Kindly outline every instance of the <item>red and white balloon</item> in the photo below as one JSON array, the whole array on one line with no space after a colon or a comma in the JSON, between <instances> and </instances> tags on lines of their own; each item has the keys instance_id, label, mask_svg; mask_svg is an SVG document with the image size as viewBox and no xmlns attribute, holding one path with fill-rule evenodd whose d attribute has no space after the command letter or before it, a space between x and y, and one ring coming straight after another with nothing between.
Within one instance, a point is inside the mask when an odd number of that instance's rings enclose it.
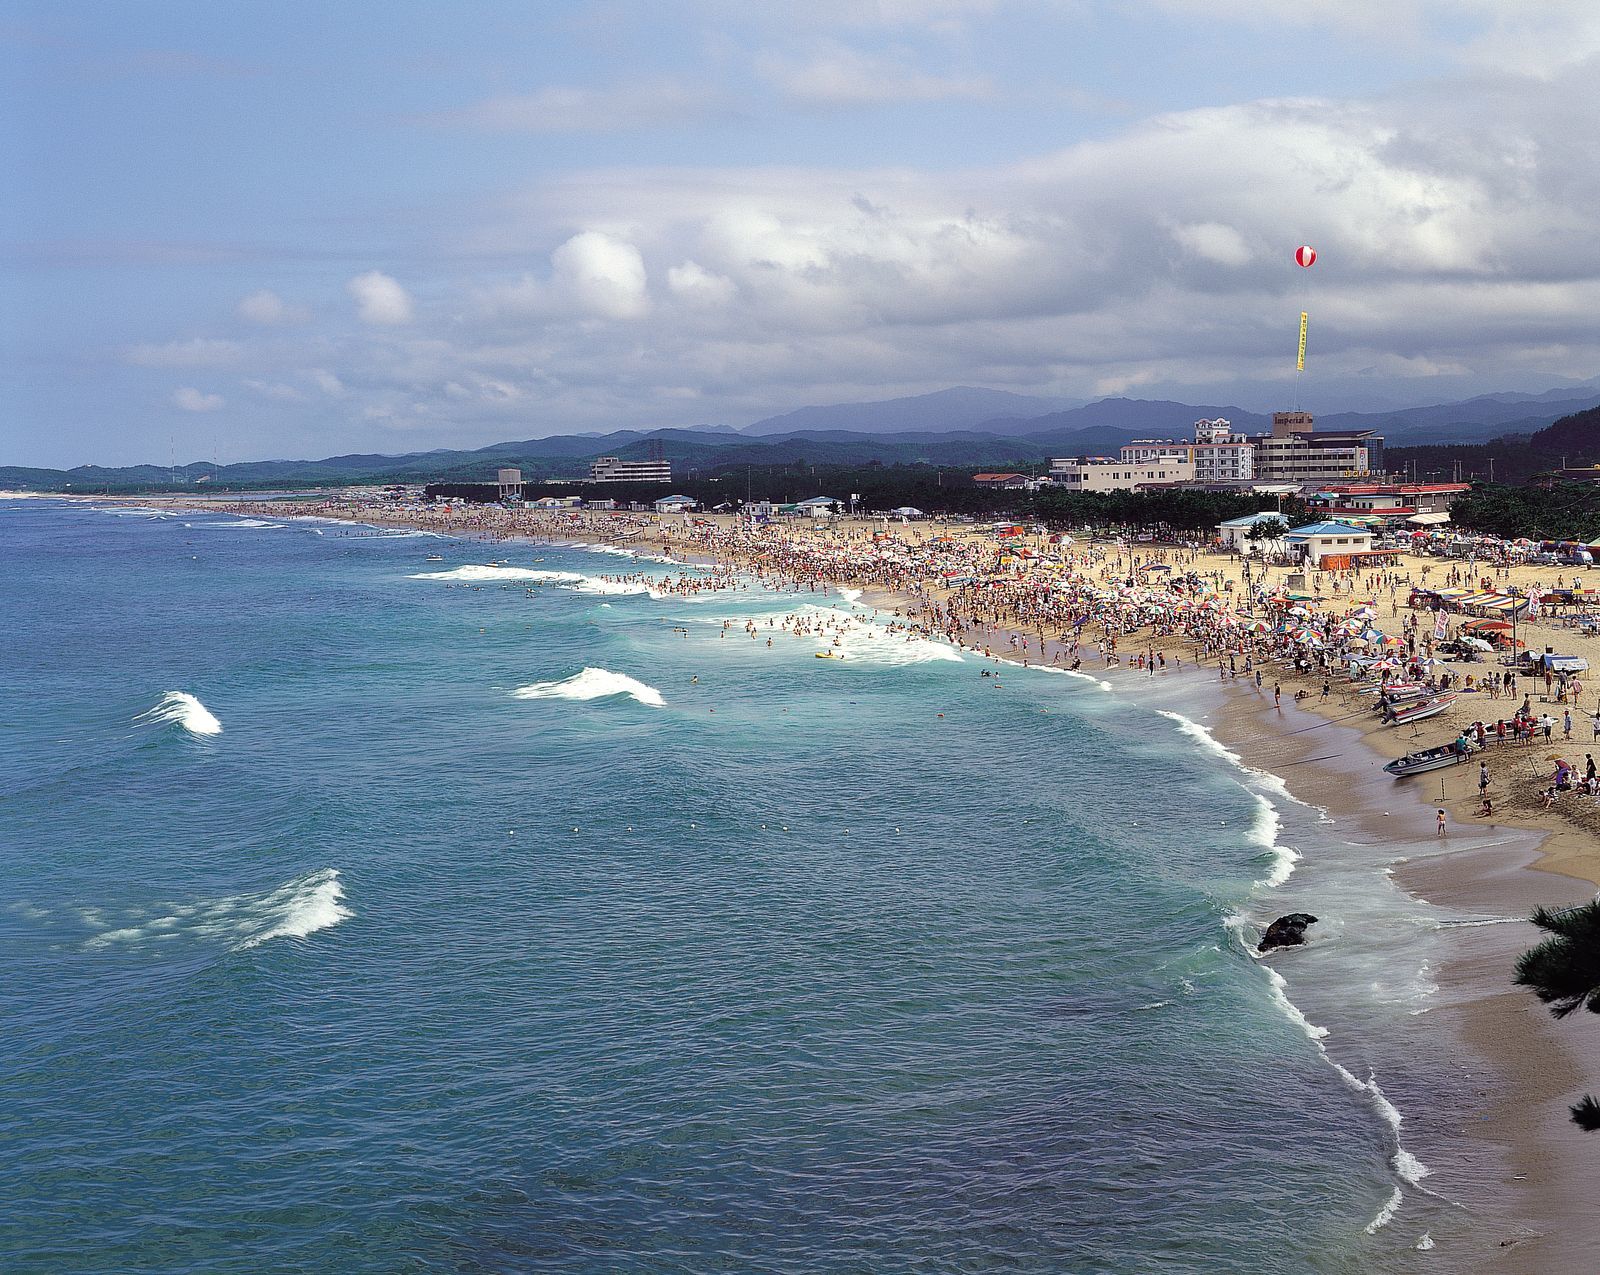
<instances>
[{"instance_id":1,"label":"red and white balloon","mask_svg":"<svg viewBox=\"0 0 1600 1275\"><path fill-rule=\"evenodd\" d=\"M1302 245L1295 250L1295 259L1298 265L1303 268L1308 268L1313 265L1317 258L1316 250L1308 245Z\"/></svg>"}]
</instances>

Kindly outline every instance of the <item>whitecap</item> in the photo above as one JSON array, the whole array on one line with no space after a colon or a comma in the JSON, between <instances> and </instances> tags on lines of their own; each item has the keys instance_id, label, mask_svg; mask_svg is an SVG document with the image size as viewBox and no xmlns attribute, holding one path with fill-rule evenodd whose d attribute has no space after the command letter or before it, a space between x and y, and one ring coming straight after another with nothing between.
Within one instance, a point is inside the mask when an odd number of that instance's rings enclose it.
<instances>
[{"instance_id":1,"label":"whitecap","mask_svg":"<svg viewBox=\"0 0 1600 1275\"><path fill-rule=\"evenodd\" d=\"M571 591L579 593L605 596L646 595L658 598L663 596L644 581L619 581L593 577L582 577L578 582L571 585Z\"/></svg>"},{"instance_id":2,"label":"whitecap","mask_svg":"<svg viewBox=\"0 0 1600 1275\"><path fill-rule=\"evenodd\" d=\"M1179 713L1164 709L1157 709L1158 714L1175 722L1180 732L1195 740L1206 750L1227 761L1274 795L1326 815L1324 808L1302 800L1290 792L1285 781L1277 774L1248 765L1239 754L1218 741L1207 727Z\"/></svg>"},{"instance_id":3,"label":"whitecap","mask_svg":"<svg viewBox=\"0 0 1600 1275\"><path fill-rule=\"evenodd\" d=\"M1283 976L1269 966L1263 966L1267 974L1273 1000L1290 1020L1303 1031L1308 1038L1319 1043L1328 1035L1328 1028L1311 1024L1302 1011L1289 1000L1285 991L1287 983ZM1332 1064L1347 1076L1350 1074L1336 1064Z\"/></svg>"},{"instance_id":4,"label":"whitecap","mask_svg":"<svg viewBox=\"0 0 1600 1275\"><path fill-rule=\"evenodd\" d=\"M194 695L184 691L167 691L155 707L137 716L134 720L136 724L177 724L190 734L207 736L221 733L222 727L215 715Z\"/></svg>"},{"instance_id":5,"label":"whitecap","mask_svg":"<svg viewBox=\"0 0 1600 1275\"><path fill-rule=\"evenodd\" d=\"M183 937L226 942L232 951L244 951L276 938L304 938L355 915L343 905L344 892L337 869L325 868L306 874L264 894L243 894L182 905L170 904L144 912L125 913L117 924L108 926L85 943L88 950L133 946ZM85 923L105 925L102 915L96 910L83 910Z\"/></svg>"},{"instance_id":6,"label":"whitecap","mask_svg":"<svg viewBox=\"0 0 1600 1275\"><path fill-rule=\"evenodd\" d=\"M410 575L410 579L474 582L527 582L570 583L583 581L587 578L579 573L493 565L466 565L442 571L417 573Z\"/></svg>"},{"instance_id":7,"label":"whitecap","mask_svg":"<svg viewBox=\"0 0 1600 1275\"><path fill-rule=\"evenodd\" d=\"M564 680L540 682L517 688L511 694L517 699L561 699L585 701L626 694L641 704L660 707L666 704L660 691L629 676L587 666L579 673Z\"/></svg>"},{"instance_id":8,"label":"whitecap","mask_svg":"<svg viewBox=\"0 0 1600 1275\"><path fill-rule=\"evenodd\" d=\"M1364 1228L1367 1234L1374 1234L1391 1221L1403 1201L1403 1191L1399 1188L1395 1188L1388 1200L1369 1224Z\"/></svg>"},{"instance_id":9,"label":"whitecap","mask_svg":"<svg viewBox=\"0 0 1600 1275\"><path fill-rule=\"evenodd\" d=\"M1056 674L1089 681L1093 683L1102 691L1111 692L1115 689L1112 683L1089 673L1080 670L1066 669L1050 665L1030 665L1028 669L1021 671L1035 671Z\"/></svg>"},{"instance_id":10,"label":"whitecap","mask_svg":"<svg viewBox=\"0 0 1600 1275\"><path fill-rule=\"evenodd\" d=\"M244 518L229 522L216 522L186 523L184 526L195 529L281 529L285 524L250 518Z\"/></svg>"}]
</instances>

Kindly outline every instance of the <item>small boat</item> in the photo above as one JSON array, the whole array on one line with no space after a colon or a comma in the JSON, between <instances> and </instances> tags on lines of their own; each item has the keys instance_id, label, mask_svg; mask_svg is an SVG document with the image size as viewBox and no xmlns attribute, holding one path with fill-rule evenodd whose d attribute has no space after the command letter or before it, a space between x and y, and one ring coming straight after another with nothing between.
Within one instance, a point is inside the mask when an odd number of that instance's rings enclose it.
<instances>
[{"instance_id":1,"label":"small boat","mask_svg":"<svg viewBox=\"0 0 1600 1275\"><path fill-rule=\"evenodd\" d=\"M1453 692L1389 707L1385 712L1385 721L1392 725L1402 725L1430 718L1443 712L1455 703L1457 697Z\"/></svg>"},{"instance_id":2,"label":"small boat","mask_svg":"<svg viewBox=\"0 0 1600 1275\"><path fill-rule=\"evenodd\" d=\"M816 652L814 657L820 659L844 659L844 656L831 651L825 652Z\"/></svg>"},{"instance_id":3,"label":"small boat","mask_svg":"<svg viewBox=\"0 0 1600 1275\"><path fill-rule=\"evenodd\" d=\"M1459 751L1454 742L1411 753L1387 763L1383 769L1396 779L1439 769L1465 761L1467 754Z\"/></svg>"},{"instance_id":4,"label":"small boat","mask_svg":"<svg viewBox=\"0 0 1600 1275\"><path fill-rule=\"evenodd\" d=\"M1410 703L1433 697L1438 693L1421 686L1405 686L1407 687L1386 688L1387 693L1380 702L1374 706L1381 711L1387 707Z\"/></svg>"},{"instance_id":5,"label":"small boat","mask_svg":"<svg viewBox=\"0 0 1600 1275\"><path fill-rule=\"evenodd\" d=\"M425 561L430 562L443 562L445 558L441 555L433 554L426 557Z\"/></svg>"}]
</instances>

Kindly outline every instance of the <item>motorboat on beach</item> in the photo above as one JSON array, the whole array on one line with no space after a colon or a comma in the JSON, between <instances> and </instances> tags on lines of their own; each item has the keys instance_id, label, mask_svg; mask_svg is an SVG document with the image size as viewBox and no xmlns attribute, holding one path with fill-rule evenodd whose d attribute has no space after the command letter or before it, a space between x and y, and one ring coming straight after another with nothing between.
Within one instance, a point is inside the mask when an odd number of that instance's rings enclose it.
<instances>
[{"instance_id":1,"label":"motorboat on beach","mask_svg":"<svg viewBox=\"0 0 1600 1275\"><path fill-rule=\"evenodd\" d=\"M1455 703L1457 697L1453 692L1385 707L1384 712L1384 720L1389 725L1402 725L1427 719L1440 714Z\"/></svg>"},{"instance_id":2,"label":"motorboat on beach","mask_svg":"<svg viewBox=\"0 0 1600 1275\"><path fill-rule=\"evenodd\" d=\"M1383 768L1385 772L1398 779L1439 769L1464 762L1469 754L1457 748L1455 741L1442 745L1407 754L1388 763Z\"/></svg>"}]
</instances>

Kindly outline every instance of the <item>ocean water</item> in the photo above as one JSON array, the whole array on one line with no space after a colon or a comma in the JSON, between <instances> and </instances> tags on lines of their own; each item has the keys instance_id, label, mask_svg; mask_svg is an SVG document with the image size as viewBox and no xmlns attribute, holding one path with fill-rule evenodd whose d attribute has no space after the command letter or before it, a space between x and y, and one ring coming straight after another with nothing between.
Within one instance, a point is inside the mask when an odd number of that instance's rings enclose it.
<instances>
[{"instance_id":1,"label":"ocean water","mask_svg":"<svg viewBox=\"0 0 1600 1275\"><path fill-rule=\"evenodd\" d=\"M871 615L840 593L674 593L602 577L675 569L591 551L384 534L307 521L119 512L41 502L0 502L8 578L0 598L9 669L0 726L1 983L0 1264L8 1271L1397 1271L1414 1269L1460 1211L1430 1190L1398 1117L1439 1083L1431 1057L1389 1032L1427 1010L1426 913L1385 883L1379 850L1359 851L1269 776L1249 775L1208 741L1175 691L1154 704L1070 675L1004 669L871 628ZM1257 962L1246 949L1253 926L1294 906L1303 880L1366 937L1301 964ZM857 616L838 647L769 624L802 610L817 624Z\"/></svg>"}]
</instances>

